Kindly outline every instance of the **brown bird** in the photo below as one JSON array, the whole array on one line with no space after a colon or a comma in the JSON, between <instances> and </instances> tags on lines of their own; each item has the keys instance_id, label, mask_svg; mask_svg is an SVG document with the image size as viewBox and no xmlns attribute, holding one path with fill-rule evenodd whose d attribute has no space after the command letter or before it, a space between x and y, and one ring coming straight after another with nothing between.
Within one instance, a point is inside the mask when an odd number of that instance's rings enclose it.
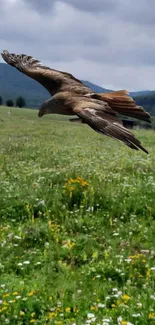
<instances>
[{"instance_id":1,"label":"brown bird","mask_svg":"<svg viewBox=\"0 0 155 325\"><path fill-rule=\"evenodd\" d=\"M52 114L75 115L79 118L70 119L70 121L77 121L88 124L92 128L99 133L103 134L121 141L131 148L136 150L140 149L147 153L149 152L143 147L138 139L127 129L123 126L122 121L119 117L119 114L135 118L149 122L151 122L149 113L144 111L143 107L137 105L133 99L126 90L117 91L100 94L94 92L71 74L57 70L41 65L41 62L30 56L23 54L20 55L12 54L5 50L1 55L6 62L28 76L36 80L48 90L52 97L44 102L41 106L38 114L39 118L46 114Z\"/></svg>"}]
</instances>

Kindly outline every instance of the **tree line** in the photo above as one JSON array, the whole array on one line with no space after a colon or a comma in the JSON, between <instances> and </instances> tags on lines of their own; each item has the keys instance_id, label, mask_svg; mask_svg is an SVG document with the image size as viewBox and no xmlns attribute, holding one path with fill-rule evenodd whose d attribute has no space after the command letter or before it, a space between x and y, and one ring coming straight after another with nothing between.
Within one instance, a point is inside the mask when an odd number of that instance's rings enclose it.
<instances>
[{"instance_id":1,"label":"tree line","mask_svg":"<svg viewBox=\"0 0 155 325\"><path fill-rule=\"evenodd\" d=\"M137 105L141 106L153 116L155 116L155 92L151 92L153 93L149 93L145 95L141 95L133 97L136 102Z\"/></svg>"},{"instance_id":2,"label":"tree line","mask_svg":"<svg viewBox=\"0 0 155 325\"><path fill-rule=\"evenodd\" d=\"M3 102L3 99L1 95L0 98L0 105L5 105L9 107L15 107L13 106L21 108L26 106L26 104L25 99L21 96L18 97L15 101L11 99L7 99L6 102Z\"/></svg>"}]
</instances>

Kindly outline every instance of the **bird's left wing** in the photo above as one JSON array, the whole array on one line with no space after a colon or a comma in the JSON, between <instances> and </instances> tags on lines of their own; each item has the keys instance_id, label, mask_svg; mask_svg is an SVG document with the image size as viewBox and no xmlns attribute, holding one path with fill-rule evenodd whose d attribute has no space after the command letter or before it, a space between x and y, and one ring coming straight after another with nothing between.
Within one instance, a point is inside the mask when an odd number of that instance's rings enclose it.
<instances>
[{"instance_id":1,"label":"bird's left wing","mask_svg":"<svg viewBox=\"0 0 155 325\"><path fill-rule=\"evenodd\" d=\"M129 147L136 150L142 149L145 153L149 152L143 147L138 139L127 129L122 125L122 121L119 119L117 117L113 111L107 110L107 112L104 111L104 107L102 110L98 110L92 107L82 107L82 103L79 103L81 104L75 106L74 111L77 115L80 118L86 123L93 129L97 132L113 138L119 140L123 142Z\"/></svg>"}]
</instances>

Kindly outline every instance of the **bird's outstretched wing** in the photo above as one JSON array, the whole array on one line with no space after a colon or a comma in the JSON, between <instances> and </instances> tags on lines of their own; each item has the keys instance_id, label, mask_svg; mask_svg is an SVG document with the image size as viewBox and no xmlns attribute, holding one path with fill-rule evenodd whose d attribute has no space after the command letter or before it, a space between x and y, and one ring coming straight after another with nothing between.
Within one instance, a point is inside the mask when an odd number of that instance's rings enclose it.
<instances>
[{"instance_id":1,"label":"bird's outstretched wing","mask_svg":"<svg viewBox=\"0 0 155 325\"><path fill-rule=\"evenodd\" d=\"M37 81L47 89L51 95L53 95L58 91L63 89L63 91L66 85L73 87L84 87L86 88L82 82L74 77L73 75L66 72L64 72L57 70L41 65L41 62L37 60L31 56L28 56L24 54L17 55L13 53L9 53L6 49L1 54L4 60L10 65L14 67L23 73L31 78L35 79Z\"/></svg>"},{"instance_id":2,"label":"bird's outstretched wing","mask_svg":"<svg viewBox=\"0 0 155 325\"><path fill-rule=\"evenodd\" d=\"M102 110L97 110L97 106L93 108L92 105L86 107L85 102L83 107L82 102L78 104L77 104L74 110L78 117L80 118L86 123L93 129L97 132L124 142L127 146L133 149L137 150L142 149L145 153L149 152L142 146L140 142L129 130L124 127L123 128L122 122L121 120L117 118L116 113L111 110L110 109L108 113L107 104L106 105L106 110L104 113L104 106Z\"/></svg>"}]
</instances>

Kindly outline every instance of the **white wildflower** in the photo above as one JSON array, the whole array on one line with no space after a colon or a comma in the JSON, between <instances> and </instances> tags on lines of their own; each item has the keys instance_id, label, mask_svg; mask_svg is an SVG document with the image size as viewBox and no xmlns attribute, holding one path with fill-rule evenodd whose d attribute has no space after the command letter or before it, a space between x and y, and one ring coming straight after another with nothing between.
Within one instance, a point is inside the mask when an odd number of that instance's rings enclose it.
<instances>
[{"instance_id":1,"label":"white wildflower","mask_svg":"<svg viewBox=\"0 0 155 325\"><path fill-rule=\"evenodd\" d=\"M24 261L23 264L28 264L26 265L30 264L30 261Z\"/></svg>"},{"instance_id":2,"label":"white wildflower","mask_svg":"<svg viewBox=\"0 0 155 325\"><path fill-rule=\"evenodd\" d=\"M128 258L124 260L125 262L129 263L133 260L129 258Z\"/></svg>"},{"instance_id":3,"label":"white wildflower","mask_svg":"<svg viewBox=\"0 0 155 325\"><path fill-rule=\"evenodd\" d=\"M49 242L45 242L44 246L46 247L44 248L48 248L49 246Z\"/></svg>"},{"instance_id":4,"label":"white wildflower","mask_svg":"<svg viewBox=\"0 0 155 325\"><path fill-rule=\"evenodd\" d=\"M107 306L105 304L101 303L99 303L98 306L100 308L105 308Z\"/></svg>"},{"instance_id":5,"label":"white wildflower","mask_svg":"<svg viewBox=\"0 0 155 325\"><path fill-rule=\"evenodd\" d=\"M61 307L62 305L62 303L58 301L57 304L58 307Z\"/></svg>"},{"instance_id":6,"label":"white wildflower","mask_svg":"<svg viewBox=\"0 0 155 325\"><path fill-rule=\"evenodd\" d=\"M1 288L5 288L5 286L7 285L3 284L2 283Z\"/></svg>"},{"instance_id":7,"label":"white wildflower","mask_svg":"<svg viewBox=\"0 0 155 325\"><path fill-rule=\"evenodd\" d=\"M19 236L14 236L15 239L19 240L23 239Z\"/></svg>"},{"instance_id":8,"label":"white wildflower","mask_svg":"<svg viewBox=\"0 0 155 325\"><path fill-rule=\"evenodd\" d=\"M141 316L141 314L139 313L135 314L132 314L132 317L136 318Z\"/></svg>"},{"instance_id":9,"label":"white wildflower","mask_svg":"<svg viewBox=\"0 0 155 325\"><path fill-rule=\"evenodd\" d=\"M112 288L112 291L117 292L119 290L116 288Z\"/></svg>"},{"instance_id":10,"label":"white wildflower","mask_svg":"<svg viewBox=\"0 0 155 325\"><path fill-rule=\"evenodd\" d=\"M1 247L4 247L6 244L7 243L5 239L1 244Z\"/></svg>"},{"instance_id":11,"label":"white wildflower","mask_svg":"<svg viewBox=\"0 0 155 325\"><path fill-rule=\"evenodd\" d=\"M111 319L112 318L104 318L103 321L109 323L110 323Z\"/></svg>"},{"instance_id":12,"label":"white wildflower","mask_svg":"<svg viewBox=\"0 0 155 325\"><path fill-rule=\"evenodd\" d=\"M45 205L45 201L44 200L40 200L38 203L38 205Z\"/></svg>"},{"instance_id":13,"label":"white wildflower","mask_svg":"<svg viewBox=\"0 0 155 325\"><path fill-rule=\"evenodd\" d=\"M90 319L95 317L96 316L92 313L88 313L87 316L87 318L91 318Z\"/></svg>"}]
</instances>

